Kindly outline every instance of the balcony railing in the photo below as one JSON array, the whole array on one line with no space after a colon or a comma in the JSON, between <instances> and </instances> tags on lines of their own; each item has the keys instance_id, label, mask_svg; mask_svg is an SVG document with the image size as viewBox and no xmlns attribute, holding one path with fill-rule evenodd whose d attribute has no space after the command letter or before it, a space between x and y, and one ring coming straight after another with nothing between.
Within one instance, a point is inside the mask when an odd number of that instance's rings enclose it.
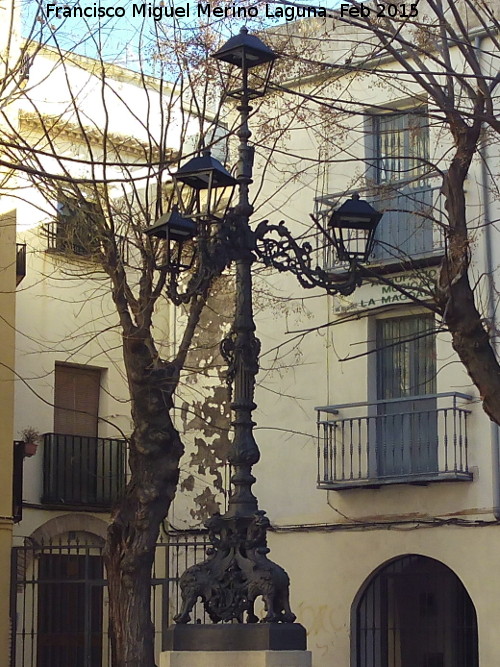
<instances>
[{"instance_id":1,"label":"balcony railing","mask_svg":"<svg viewBox=\"0 0 500 667\"><path fill-rule=\"evenodd\" d=\"M42 504L58 507L63 506L109 509L123 491L126 483L126 442L123 440L48 433L44 435L43 452L43 489Z\"/></svg>"},{"instance_id":2,"label":"balcony railing","mask_svg":"<svg viewBox=\"0 0 500 667\"><path fill-rule=\"evenodd\" d=\"M53 253L59 253L67 255L75 255L81 257L87 257L93 253L96 249L96 241L91 244L84 245L79 238L84 235L82 232L80 236L73 232L72 228L68 225L66 225L58 220L54 220L44 225L44 230L47 240L47 251Z\"/></svg>"},{"instance_id":3,"label":"balcony railing","mask_svg":"<svg viewBox=\"0 0 500 667\"><path fill-rule=\"evenodd\" d=\"M317 407L318 447L318 488L339 490L360 487L372 488L387 484L422 483L441 481L471 481L472 477L468 464L467 418L470 411L462 405L472 397L458 393L436 394L371 402Z\"/></svg>"},{"instance_id":4,"label":"balcony railing","mask_svg":"<svg viewBox=\"0 0 500 667\"><path fill-rule=\"evenodd\" d=\"M16 243L16 285L19 285L22 280L26 275L26 243Z\"/></svg>"},{"instance_id":5,"label":"balcony railing","mask_svg":"<svg viewBox=\"0 0 500 667\"><path fill-rule=\"evenodd\" d=\"M410 261L424 260L441 255L444 249L443 224L445 217L440 185L429 183L417 185L411 184L380 188L377 194L373 195L373 190L365 192L359 191L360 195L372 204L383 216L376 232L374 248L370 260L370 264L381 265L401 264ZM342 271L348 268L347 264L339 260L336 250L332 244L324 244L319 233L318 238L318 259L325 270ZM343 192L316 199L316 213L324 227L327 229L331 211L353 193Z\"/></svg>"},{"instance_id":6,"label":"balcony railing","mask_svg":"<svg viewBox=\"0 0 500 667\"><path fill-rule=\"evenodd\" d=\"M47 252L69 256L76 256L83 258L91 259L99 249L99 244L97 240L96 234L92 235L90 231L85 239L85 234L82 230L78 235L71 233L71 227L66 226L58 220L54 220L44 224L43 231L47 241ZM128 238L123 235L116 234L115 237L116 248L121 258L123 263L128 265L130 260L130 246Z\"/></svg>"}]
</instances>

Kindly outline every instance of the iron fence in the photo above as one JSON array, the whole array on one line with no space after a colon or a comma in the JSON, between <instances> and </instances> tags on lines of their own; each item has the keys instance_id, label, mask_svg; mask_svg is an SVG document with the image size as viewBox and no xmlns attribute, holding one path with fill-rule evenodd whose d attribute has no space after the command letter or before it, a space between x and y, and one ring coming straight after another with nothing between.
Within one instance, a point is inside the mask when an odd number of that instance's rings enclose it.
<instances>
[{"instance_id":1,"label":"iron fence","mask_svg":"<svg viewBox=\"0 0 500 667\"><path fill-rule=\"evenodd\" d=\"M467 481L472 479L468 461L467 417L470 411L459 405L458 400L471 400L469 396L452 392L439 394L408 397L389 400L321 407L317 408L318 449L318 488L344 489L362 486L377 486L388 483L421 482L445 480L458 480Z\"/></svg>"},{"instance_id":2,"label":"iron fence","mask_svg":"<svg viewBox=\"0 0 500 667\"><path fill-rule=\"evenodd\" d=\"M11 651L10 667L108 667L111 663L111 648L108 630L109 614L109 601L102 557L103 544L91 540L84 533L71 539L40 545L28 543L14 548L12 554L11 614L12 622ZM187 567L205 559L208 539L205 531L180 533L170 533L164 536L157 545L152 581L151 611L155 632L155 653L157 658L164 648L163 632L180 608L179 577ZM194 622L210 622L199 602L194 611Z\"/></svg>"}]
</instances>

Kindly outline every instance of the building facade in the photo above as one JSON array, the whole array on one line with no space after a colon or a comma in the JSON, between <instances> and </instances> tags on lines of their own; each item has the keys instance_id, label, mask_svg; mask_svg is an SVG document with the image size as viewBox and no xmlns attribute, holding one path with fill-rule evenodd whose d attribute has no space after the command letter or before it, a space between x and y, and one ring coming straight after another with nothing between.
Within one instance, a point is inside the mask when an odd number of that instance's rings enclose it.
<instances>
[{"instance_id":1,"label":"building facade","mask_svg":"<svg viewBox=\"0 0 500 667\"><path fill-rule=\"evenodd\" d=\"M446 216L438 174L446 167L451 140L430 101L414 82L404 82L394 60L376 58L369 38L328 22L303 21L287 26L288 37L313 46L334 67L304 72L285 82L290 93L343 103L331 113L288 103L286 95L264 107L276 151L258 141L255 171L266 174L256 202L255 219L284 217L304 240L318 245L317 264L340 279L346 271L332 244L318 238L309 213L328 226L330 211L355 191L384 213L369 266L374 273L349 298L301 291L290 276L262 272L256 280L257 332L263 344L257 393L256 434L261 450L255 492L271 520L270 556L290 573L292 608L308 631L314 666L391 667L470 667L495 665L498 645L492 620L499 615L500 584L494 573L500 530L498 429L484 415L479 394L452 349L449 336L428 306L444 251ZM125 443L130 425L118 334L106 286L84 278L90 239L74 230L75 211L70 190L46 198L29 192L16 207L28 258L28 273L18 297L16 370L22 381L17 383L14 437L30 425L44 434L37 453L24 461L23 521L16 527L13 598L16 667L55 667L92 662L93 667L109 664L105 580L100 557L110 503L126 482ZM222 378L199 373L207 347L198 340L178 423L198 433L182 464L182 483L170 517L175 528L196 528L221 499L225 419ZM495 332L495 274L498 251L494 181L500 163L497 144L492 140L470 166L466 203L475 233L471 269L490 328ZM89 152L101 147L103 121L94 84L100 81L89 59L66 63L72 82L82 91L94 125L90 143L83 142L74 117L57 126L57 138L48 135L31 101L24 106L19 119L32 143L56 141L63 155L77 159L72 178L85 176ZM204 558L204 536L181 538L166 530L159 548L153 583L157 646L160 650L162 619L170 619L176 604L175 580L191 561ZM29 75L45 120L61 116L67 73L49 53ZM110 139L130 163L139 158L146 137L124 126L109 128ZM142 108L137 79L118 67L109 76L131 108ZM166 309L157 336L174 343L177 323ZM202 384L210 386L212 400L194 410ZM491 37L474 33L484 53L494 53ZM280 118L286 126L276 137L272 120ZM218 479L214 489L204 481L207 472ZM86 214L95 214L89 200Z\"/></svg>"},{"instance_id":2,"label":"building facade","mask_svg":"<svg viewBox=\"0 0 500 667\"><path fill-rule=\"evenodd\" d=\"M2 427L0 442L0 452L1 462L0 481L3 491L0 504L0 661L8 663L10 651L10 585L9 576L12 547L13 524L17 510L13 492L13 476L15 467L13 450L14 422L15 342L15 307L16 287L22 281L25 271L25 247L21 244L16 245L16 216L9 201L2 197L0 203L0 327L3 344L0 353L0 416ZM22 82L22 59L19 41L18 4L8 0L1 0L0 7L2 22L0 30L0 68L3 83L1 97L4 111L0 125L2 129L16 124L17 112L17 95ZM4 163L0 171L3 183L8 176L8 164ZM2 157L6 156L2 145Z\"/></svg>"},{"instance_id":3,"label":"building facade","mask_svg":"<svg viewBox=\"0 0 500 667\"><path fill-rule=\"evenodd\" d=\"M315 75L308 55L306 70L281 85L289 90L276 103L284 119L288 111L295 116L267 166L265 193L275 192L271 208L264 203L257 213L263 218L280 216L305 241L316 242L316 233L308 215L313 212L327 230L332 211L355 192L383 213L363 285L347 298L294 288L291 277L266 275L267 283L288 306L279 313L263 306L258 317L258 332L263 344L256 421L262 460L255 468L257 496L275 528L270 537L271 557L290 572L293 609L308 631L314 666L349 665L356 667L495 665L498 644L490 620L498 615L500 583L492 570L500 537L499 506L498 429L483 412L479 393L452 347L450 336L433 310L432 297L447 242L447 214L441 178L449 166L454 144L440 108L397 59L383 52L373 32L327 21L292 23L287 30L305 51L312 42L323 65ZM484 321L495 342L499 239L495 222L499 214L494 182L498 169L498 142L491 132L472 160L465 188L471 239L470 277ZM464 9L473 47L478 50L485 77L496 59L493 38L474 25L473 11ZM318 239L318 265L342 281L348 268L333 244ZM447 49L456 73L468 71L454 45ZM308 100L301 115L292 100L300 96ZM353 236L348 241L353 249L359 239ZM268 156L260 149L261 167Z\"/></svg>"}]
</instances>

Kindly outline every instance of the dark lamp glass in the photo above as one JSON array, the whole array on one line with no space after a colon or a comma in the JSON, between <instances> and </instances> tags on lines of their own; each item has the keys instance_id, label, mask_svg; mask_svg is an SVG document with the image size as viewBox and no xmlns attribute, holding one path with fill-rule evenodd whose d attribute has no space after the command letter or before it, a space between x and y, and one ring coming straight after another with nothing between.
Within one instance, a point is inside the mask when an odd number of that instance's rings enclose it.
<instances>
[{"instance_id":1,"label":"dark lamp glass","mask_svg":"<svg viewBox=\"0 0 500 667\"><path fill-rule=\"evenodd\" d=\"M147 235L178 242L183 242L195 236L197 229L196 223L192 220L184 217L179 214L178 207L174 205L173 210L162 215L155 224L144 231Z\"/></svg>"},{"instance_id":2,"label":"dark lamp glass","mask_svg":"<svg viewBox=\"0 0 500 667\"><path fill-rule=\"evenodd\" d=\"M185 242L191 240L196 235L197 229L197 225L193 220L181 216L176 205L171 211L161 216L155 224L144 231L146 235L155 237L166 240L166 266L168 271L175 273L191 268L194 260L194 251L187 263L182 261L183 250Z\"/></svg>"}]
</instances>

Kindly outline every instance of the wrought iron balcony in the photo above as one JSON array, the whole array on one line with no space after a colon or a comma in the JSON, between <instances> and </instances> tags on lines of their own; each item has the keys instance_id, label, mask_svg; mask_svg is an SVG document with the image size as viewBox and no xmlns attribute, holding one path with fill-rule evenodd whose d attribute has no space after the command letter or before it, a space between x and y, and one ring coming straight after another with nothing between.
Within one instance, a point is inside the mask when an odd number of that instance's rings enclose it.
<instances>
[{"instance_id":1,"label":"wrought iron balcony","mask_svg":"<svg viewBox=\"0 0 500 667\"><path fill-rule=\"evenodd\" d=\"M55 507L66 506L89 509L90 508L109 509L123 491L126 483L126 444L125 440L48 433L44 434L43 453L43 489L42 504Z\"/></svg>"},{"instance_id":2,"label":"wrought iron balcony","mask_svg":"<svg viewBox=\"0 0 500 667\"><path fill-rule=\"evenodd\" d=\"M452 392L380 401L317 407L318 447L318 488L338 490L361 487L373 488L388 484L416 483L421 484L440 481L472 481L468 463L467 418L470 411L462 406L472 397Z\"/></svg>"},{"instance_id":3,"label":"wrought iron balcony","mask_svg":"<svg viewBox=\"0 0 500 667\"><path fill-rule=\"evenodd\" d=\"M44 225L44 230L47 240L47 251L53 253L60 253L66 255L75 255L81 257L89 257L96 248L96 240L85 243L81 238L83 234L77 235L74 231L72 227L58 220L54 220Z\"/></svg>"},{"instance_id":4,"label":"wrought iron balcony","mask_svg":"<svg viewBox=\"0 0 500 667\"><path fill-rule=\"evenodd\" d=\"M444 248L443 224L445 216L441 194L441 186L430 181L417 185L413 183L379 186L375 193L373 189L359 192L383 216L376 231L374 248L370 260L370 265L387 266L407 264L410 262L430 263L442 255ZM322 269L341 272L348 269L346 263L338 258L336 249L330 244L325 245L318 234L319 259ZM343 192L322 197L316 200L316 213L323 227L327 228L332 210L351 193Z\"/></svg>"},{"instance_id":5,"label":"wrought iron balcony","mask_svg":"<svg viewBox=\"0 0 500 667\"><path fill-rule=\"evenodd\" d=\"M26 275L26 243L16 243L16 285L19 285L22 280Z\"/></svg>"}]
</instances>

